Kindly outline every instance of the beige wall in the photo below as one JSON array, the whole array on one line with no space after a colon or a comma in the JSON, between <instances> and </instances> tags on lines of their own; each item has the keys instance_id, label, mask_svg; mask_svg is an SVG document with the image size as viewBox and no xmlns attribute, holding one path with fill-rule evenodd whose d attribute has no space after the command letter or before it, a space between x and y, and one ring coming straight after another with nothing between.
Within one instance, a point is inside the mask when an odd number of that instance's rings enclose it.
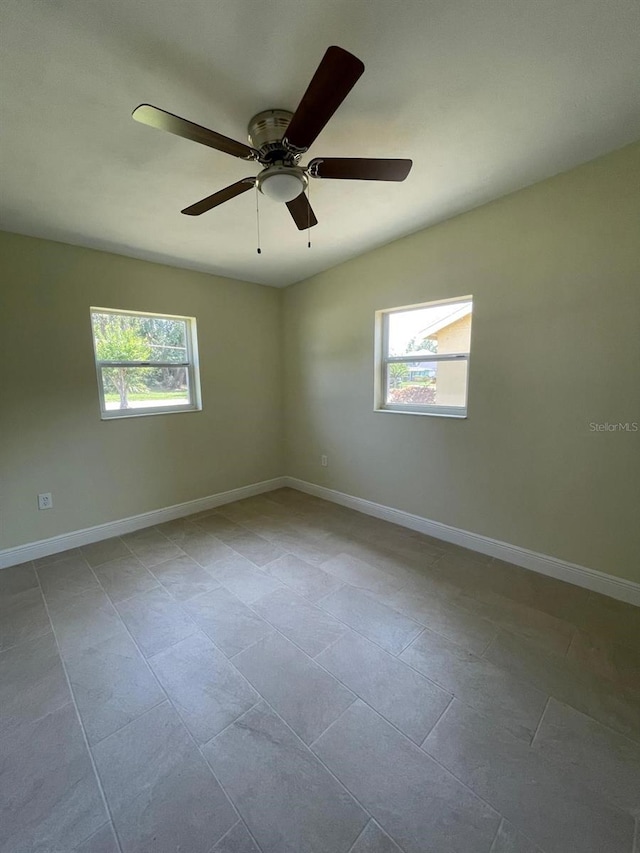
<instances>
[{"instance_id":1,"label":"beige wall","mask_svg":"<svg viewBox=\"0 0 640 853\"><path fill-rule=\"evenodd\" d=\"M589 423L640 422L640 144L635 145L358 258L285 290L286 454L290 475L478 533L640 582L640 432L593 432ZM373 412L374 311L469 294L474 298L468 420ZM320 468L320 453L329 455L329 468Z\"/></svg>"},{"instance_id":2,"label":"beige wall","mask_svg":"<svg viewBox=\"0 0 640 853\"><path fill-rule=\"evenodd\" d=\"M282 453L279 290L225 279L47 241L0 233L0 549L159 508L281 475L283 468ZM100 420L89 316L90 305L197 317L204 411L105 421ZM43 512L36 509L36 494L52 491L55 507Z\"/></svg>"}]
</instances>

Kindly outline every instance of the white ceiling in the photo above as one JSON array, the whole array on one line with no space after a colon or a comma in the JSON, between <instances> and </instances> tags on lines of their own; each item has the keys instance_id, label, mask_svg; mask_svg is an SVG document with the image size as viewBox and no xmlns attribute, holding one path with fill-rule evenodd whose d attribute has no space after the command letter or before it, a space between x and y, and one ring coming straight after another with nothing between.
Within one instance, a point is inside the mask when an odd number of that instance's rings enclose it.
<instances>
[{"instance_id":1,"label":"white ceiling","mask_svg":"<svg viewBox=\"0 0 640 853\"><path fill-rule=\"evenodd\" d=\"M290 284L367 250L569 168L640 137L640 4L633 0L272 0L3 0L0 71L2 102L0 222L5 229L277 286ZM294 109L328 45L338 44L364 60L366 71L307 156L411 157L415 167L406 183L312 181L311 201L320 223L312 232L313 249L306 247L306 232L298 232L284 206L261 197L262 256L256 254L255 194L251 191L196 219L180 215L181 208L257 170L257 166L136 123L129 116L135 106L145 101L243 141L250 116L271 106Z\"/></svg>"}]
</instances>

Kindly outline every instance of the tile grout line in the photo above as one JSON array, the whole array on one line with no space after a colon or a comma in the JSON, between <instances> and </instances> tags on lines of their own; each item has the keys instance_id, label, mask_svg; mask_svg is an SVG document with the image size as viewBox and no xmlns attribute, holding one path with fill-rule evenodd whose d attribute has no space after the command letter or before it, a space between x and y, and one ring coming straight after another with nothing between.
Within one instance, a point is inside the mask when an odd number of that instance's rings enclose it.
<instances>
[{"instance_id":1,"label":"tile grout line","mask_svg":"<svg viewBox=\"0 0 640 853\"><path fill-rule=\"evenodd\" d=\"M499 626L495 625L494 623L490 623L494 629L493 635L489 639L483 649L478 655L479 658L486 660L490 663L493 663L486 658L485 659L485 654L499 634ZM495 666L497 665L493 664Z\"/></svg>"},{"instance_id":2,"label":"tile grout line","mask_svg":"<svg viewBox=\"0 0 640 853\"><path fill-rule=\"evenodd\" d=\"M120 599L114 600L104 587L102 587L102 591L107 595L112 605L118 609L116 605L125 603L137 597L160 589L165 590L158 581L156 585L145 590L139 590L124 598Z\"/></svg>"},{"instance_id":3,"label":"tile grout line","mask_svg":"<svg viewBox=\"0 0 640 853\"><path fill-rule=\"evenodd\" d=\"M51 632L50 630L46 630L42 633L37 633L33 635L29 636L10 646L0 649L0 657L7 652L14 650L18 648L28 642L37 640L41 639Z\"/></svg>"},{"instance_id":4,"label":"tile grout line","mask_svg":"<svg viewBox=\"0 0 640 853\"><path fill-rule=\"evenodd\" d=\"M421 630L419 632L416 636L411 638L401 650L394 656L399 659L401 659L401 655L415 642L424 634L425 630L429 630L425 626L421 626Z\"/></svg>"},{"instance_id":5,"label":"tile grout line","mask_svg":"<svg viewBox=\"0 0 640 853\"><path fill-rule=\"evenodd\" d=\"M348 631L344 631L343 633L339 635L336 639L332 640L327 646L318 652L314 655L308 655L313 662L320 663L316 660L319 656L333 648L338 642L344 638Z\"/></svg>"},{"instance_id":6,"label":"tile grout line","mask_svg":"<svg viewBox=\"0 0 640 853\"><path fill-rule=\"evenodd\" d=\"M367 822L350 847L346 853L352 853L355 847L358 842L363 836L367 828L373 820L372 816Z\"/></svg>"},{"instance_id":7,"label":"tile grout line","mask_svg":"<svg viewBox=\"0 0 640 853\"><path fill-rule=\"evenodd\" d=\"M245 711L240 714L232 721L203 744L203 748L211 744L225 732L261 704L266 702L263 696L256 691L260 697L257 702Z\"/></svg>"},{"instance_id":8,"label":"tile grout line","mask_svg":"<svg viewBox=\"0 0 640 853\"><path fill-rule=\"evenodd\" d=\"M237 657L247 651L255 647L255 646L270 635L267 633L252 642L249 645L230 656L224 655L231 663ZM264 620L266 625L275 632L275 630L272 625L265 620ZM209 638L215 646L215 641L210 637ZM225 590L232 595L234 595L229 590ZM224 653L221 648L220 650L223 655ZM216 648L220 648L217 645Z\"/></svg>"},{"instance_id":9,"label":"tile grout line","mask_svg":"<svg viewBox=\"0 0 640 853\"><path fill-rule=\"evenodd\" d=\"M499 853L495 847L496 842L500 833L501 828L506 825L512 825L518 834L524 838L530 844L532 848L535 848L535 853L548 853L539 844L531 839L528 833L524 832L511 821L507 820L508 819L501 814L501 820L489 853Z\"/></svg>"},{"instance_id":10,"label":"tile grout line","mask_svg":"<svg viewBox=\"0 0 640 853\"><path fill-rule=\"evenodd\" d=\"M127 725L140 720L161 706L170 702L167 697L159 703L147 709L120 728L101 739L100 744L102 744L109 739L122 731Z\"/></svg>"},{"instance_id":11,"label":"tile grout line","mask_svg":"<svg viewBox=\"0 0 640 853\"><path fill-rule=\"evenodd\" d=\"M245 825L241 818L239 818L214 844L206 853L214 853L216 847L226 838L227 838L236 827L240 825Z\"/></svg>"},{"instance_id":12,"label":"tile grout line","mask_svg":"<svg viewBox=\"0 0 640 853\"><path fill-rule=\"evenodd\" d=\"M134 722L167 702L167 698L165 693L165 698L141 712L136 716L126 722L113 731L90 744L90 748L92 749L107 740L114 735L119 733L131 723Z\"/></svg>"},{"instance_id":13,"label":"tile grout line","mask_svg":"<svg viewBox=\"0 0 640 853\"><path fill-rule=\"evenodd\" d=\"M499 823L494 837L489 850L488 853L495 853L495 845L501 830L506 821L506 820L501 814L501 819Z\"/></svg>"},{"instance_id":14,"label":"tile grout line","mask_svg":"<svg viewBox=\"0 0 640 853\"><path fill-rule=\"evenodd\" d=\"M445 765L429 752L421 746L420 749L444 771L453 778L476 798L490 808L499 818L503 817L500 811L490 802L479 794L466 783L462 780Z\"/></svg>"},{"instance_id":15,"label":"tile grout line","mask_svg":"<svg viewBox=\"0 0 640 853\"><path fill-rule=\"evenodd\" d=\"M78 843L74 849L75 852L78 848L82 845L93 838L101 832L106 827L110 827L114 830L113 823L109 819L99 827L99 828L83 839Z\"/></svg>"},{"instance_id":16,"label":"tile grout line","mask_svg":"<svg viewBox=\"0 0 640 853\"><path fill-rule=\"evenodd\" d=\"M383 835L387 838L396 846L400 849L400 846L375 818L371 818L373 823Z\"/></svg>"},{"instance_id":17,"label":"tile grout line","mask_svg":"<svg viewBox=\"0 0 640 853\"><path fill-rule=\"evenodd\" d=\"M500 635L500 631L505 629L499 628L484 650L480 656L482 659L491 663L488 657L487 659L487 654L494 645L498 640Z\"/></svg>"},{"instance_id":18,"label":"tile grout line","mask_svg":"<svg viewBox=\"0 0 640 853\"><path fill-rule=\"evenodd\" d=\"M138 557L123 539L122 536L119 535L111 538L118 540L127 550L129 554L122 555L105 560L93 567L83 549L88 549L92 545L79 546L79 552L83 558L92 569L103 565L116 559L127 558L128 556ZM99 542L110 541L108 540L98 540L100 541L92 544L99 544Z\"/></svg>"},{"instance_id":19,"label":"tile grout line","mask_svg":"<svg viewBox=\"0 0 640 853\"><path fill-rule=\"evenodd\" d=\"M88 739L72 687L71 682L63 656L61 652L54 626L49 611L48 605L42 588L37 570L35 570L36 577L45 608L50 624L65 677L76 716L96 782L105 811L111 823L118 848L120 853L124 853L110 807L106 797L102 783Z\"/></svg>"},{"instance_id":20,"label":"tile grout line","mask_svg":"<svg viewBox=\"0 0 640 853\"><path fill-rule=\"evenodd\" d=\"M536 853L548 853L536 842L532 841L528 834L522 831L521 829L501 815L501 820L489 853L499 853L495 847L495 845L501 830L505 825L509 824L513 825L517 833L523 837L535 849Z\"/></svg>"},{"instance_id":21,"label":"tile grout line","mask_svg":"<svg viewBox=\"0 0 640 853\"><path fill-rule=\"evenodd\" d=\"M170 590L154 572L153 569L164 564L166 562L184 557L193 560L196 566L206 571L208 570L184 552L177 557L172 557L161 563L156 564L152 567L147 567L141 561L141 566L151 575L156 582L156 586L145 590L139 590L124 598L114 601L106 590L104 590L114 606L124 603L132 599L153 591L159 589L167 593L174 602L179 605L184 601L189 601L200 595L204 595L212 591L221 586L219 581L207 572L211 578L215 582L219 585L210 590L205 590L194 595L189 598L181 600L172 594Z\"/></svg>"},{"instance_id":22,"label":"tile grout line","mask_svg":"<svg viewBox=\"0 0 640 853\"><path fill-rule=\"evenodd\" d=\"M264 697L253 687L254 692L256 692L259 698L256 702L244 711L243 711L214 735L202 744L204 748L234 725L244 716L256 708L265 701Z\"/></svg>"},{"instance_id":23,"label":"tile grout line","mask_svg":"<svg viewBox=\"0 0 640 853\"><path fill-rule=\"evenodd\" d=\"M339 714L332 722L309 743L305 744L309 750L313 752L313 748L317 741L331 730L343 717L352 707L355 702L360 701L372 710L374 710L363 700L359 696L355 695L355 699L343 710ZM289 728L293 731L300 740L302 739L295 731L291 725L287 724ZM274 712L278 713L275 709L274 707ZM286 722L283 717L283 722Z\"/></svg>"},{"instance_id":24,"label":"tile grout line","mask_svg":"<svg viewBox=\"0 0 640 853\"><path fill-rule=\"evenodd\" d=\"M424 744L428 738L434 730L440 721L448 711L454 701L457 698L453 693L449 701L444 709L430 728L429 731L418 746L421 750ZM459 698L458 701L462 701Z\"/></svg>"},{"instance_id":25,"label":"tile grout line","mask_svg":"<svg viewBox=\"0 0 640 853\"><path fill-rule=\"evenodd\" d=\"M571 625L572 631L566 648L563 656L568 659L570 659L570 651L574 643L578 636L578 627L574 624L567 621L567 624Z\"/></svg>"},{"instance_id":26,"label":"tile grout line","mask_svg":"<svg viewBox=\"0 0 640 853\"><path fill-rule=\"evenodd\" d=\"M545 703L544 707L537 725L529 744L530 748L533 748L534 742L540 730L545 715L549 707L551 700L551 695L548 695L547 699Z\"/></svg>"},{"instance_id":27,"label":"tile grout line","mask_svg":"<svg viewBox=\"0 0 640 853\"><path fill-rule=\"evenodd\" d=\"M55 713L63 708L67 705L72 704L71 698L68 698L56 707L37 717L29 720L25 725L34 725L41 722L49 716ZM15 732L7 731L0 738L0 740L4 740ZM56 643L56 652L59 658L61 657ZM17 728L25 724L24 723L20 723ZM54 638L54 644L55 642L55 636ZM41 639L40 637L35 639ZM64 676L64 669L63 674Z\"/></svg>"},{"instance_id":28,"label":"tile grout line","mask_svg":"<svg viewBox=\"0 0 640 853\"><path fill-rule=\"evenodd\" d=\"M570 660L570 652L575 640L577 639L578 633L578 628L574 625L573 627L574 629L568 645L566 651L565 649L564 657Z\"/></svg>"}]
</instances>

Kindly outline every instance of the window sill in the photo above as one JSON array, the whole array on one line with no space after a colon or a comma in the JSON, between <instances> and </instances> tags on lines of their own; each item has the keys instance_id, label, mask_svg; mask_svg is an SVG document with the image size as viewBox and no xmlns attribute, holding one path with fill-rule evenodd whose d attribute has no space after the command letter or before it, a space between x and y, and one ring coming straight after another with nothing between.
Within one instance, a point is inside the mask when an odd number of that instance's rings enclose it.
<instances>
[{"instance_id":1,"label":"window sill","mask_svg":"<svg viewBox=\"0 0 640 853\"><path fill-rule=\"evenodd\" d=\"M380 413L421 416L442 418L459 419L459 420L468 419L468 415L467 412L461 413L441 412L423 411L407 409L378 408L374 406L373 413Z\"/></svg>"},{"instance_id":2,"label":"window sill","mask_svg":"<svg viewBox=\"0 0 640 853\"><path fill-rule=\"evenodd\" d=\"M113 410L114 413L101 412L101 420L106 421L161 415L177 414L198 412L202 411L202 406L176 407L162 409L141 411L117 410Z\"/></svg>"}]
</instances>

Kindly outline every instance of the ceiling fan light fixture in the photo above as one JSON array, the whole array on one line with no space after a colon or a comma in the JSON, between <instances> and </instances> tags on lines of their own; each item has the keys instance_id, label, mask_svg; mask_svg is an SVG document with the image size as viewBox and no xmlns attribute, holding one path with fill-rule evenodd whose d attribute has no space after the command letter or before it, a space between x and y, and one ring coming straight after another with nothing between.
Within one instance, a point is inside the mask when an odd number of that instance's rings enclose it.
<instances>
[{"instance_id":1,"label":"ceiling fan light fixture","mask_svg":"<svg viewBox=\"0 0 640 853\"><path fill-rule=\"evenodd\" d=\"M272 167L263 171L258 177L258 187L263 194L275 201L285 203L297 198L305 189L306 183L303 172L295 167Z\"/></svg>"}]
</instances>

